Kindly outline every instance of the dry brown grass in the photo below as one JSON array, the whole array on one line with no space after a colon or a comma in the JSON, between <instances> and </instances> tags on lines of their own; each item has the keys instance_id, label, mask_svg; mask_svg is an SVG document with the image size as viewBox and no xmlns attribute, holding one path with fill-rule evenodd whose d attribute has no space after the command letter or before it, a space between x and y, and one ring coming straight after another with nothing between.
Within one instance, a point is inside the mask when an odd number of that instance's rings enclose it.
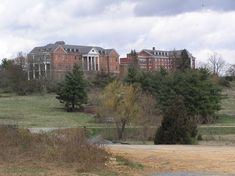
<instances>
[{"instance_id":1,"label":"dry brown grass","mask_svg":"<svg viewBox=\"0 0 235 176\"><path fill-rule=\"evenodd\" d=\"M69 165L76 166L76 170L79 172L89 171L102 168L105 166L105 162L109 159L109 154L101 147L94 145L89 144L87 140L86 136L83 130L81 129L64 130L58 131L48 134L31 134L28 130L12 127L0 126L0 163L12 163L10 164L19 163L32 162L32 161L40 163L56 164Z\"/></svg>"},{"instance_id":2,"label":"dry brown grass","mask_svg":"<svg viewBox=\"0 0 235 176\"><path fill-rule=\"evenodd\" d=\"M212 173L216 175L221 175L228 174L235 175L235 148L230 146L211 146L189 145L114 145L109 147L110 151L114 154L122 156L129 160L133 162L133 161L144 165L145 171L146 173L167 172L198 172Z\"/></svg>"}]
</instances>

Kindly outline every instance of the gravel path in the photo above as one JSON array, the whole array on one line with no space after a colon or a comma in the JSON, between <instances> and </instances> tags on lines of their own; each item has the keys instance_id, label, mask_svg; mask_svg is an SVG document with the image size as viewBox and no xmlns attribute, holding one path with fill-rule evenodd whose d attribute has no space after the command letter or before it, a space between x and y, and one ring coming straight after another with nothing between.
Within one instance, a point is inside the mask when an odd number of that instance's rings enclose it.
<instances>
[{"instance_id":1,"label":"gravel path","mask_svg":"<svg viewBox=\"0 0 235 176\"><path fill-rule=\"evenodd\" d=\"M28 128L28 130L32 133L43 133L50 132L54 130L61 129L67 129L65 128L59 128L53 127L55 128L52 127L50 128Z\"/></svg>"}]
</instances>

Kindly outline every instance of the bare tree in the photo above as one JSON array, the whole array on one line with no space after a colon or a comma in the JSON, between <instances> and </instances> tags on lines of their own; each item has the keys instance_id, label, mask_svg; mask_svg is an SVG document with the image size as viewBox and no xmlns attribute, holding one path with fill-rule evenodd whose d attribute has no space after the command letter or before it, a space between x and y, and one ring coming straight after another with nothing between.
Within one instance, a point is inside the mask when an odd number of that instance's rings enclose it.
<instances>
[{"instance_id":1,"label":"bare tree","mask_svg":"<svg viewBox=\"0 0 235 176\"><path fill-rule=\"evenodd\" d=\"M14 63L17 65L22 66L20 67L24 68L26 63L26 58L25 54L22 53L24 52L18 52L16 58L14 59Z\"/></svg>"},{"instance_id":2,"label":"bare tree","mask_svg":"<svg viewBox=\"0 0 235 176\"><path fill-rule=\"evenodd\" d=\"M226 72L227 75L230 76L235 77L235 64L232 65L231 64Z\"/></svg>"},{"instance_id":3,"label":"bare tree","mask_svg":"<svg viewBox=\"0 0 235 176\"><path fill-rule=\"evenodd\" d=\"M221 55L215 52L209 56L208 63L208 67L212 72L212 73L216 75L220 75L221 74L223 70L226 65L226 63L224 59L223 59Z\"/></svg>"}]
</instances>

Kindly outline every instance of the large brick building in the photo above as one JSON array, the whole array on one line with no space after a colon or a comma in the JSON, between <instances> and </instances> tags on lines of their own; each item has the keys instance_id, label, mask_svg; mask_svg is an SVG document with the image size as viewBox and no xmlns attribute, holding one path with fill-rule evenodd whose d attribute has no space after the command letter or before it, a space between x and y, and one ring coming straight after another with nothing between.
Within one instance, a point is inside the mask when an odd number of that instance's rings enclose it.
<instances>
[{"instance_id":1,"label":"large brick building","mask_svg":"<svg viewBox=\"0 0 235 176\"><path fill-rule=\"evenodd\" d=\"M119 74L119 54L113 49L104 49L100 47L93 46L89 46L67 45L64 41L59 41L54 44L49 44L45 46L35 47L27 56L27 63L28 79L34 79L45 78L55 80L62 80L67 72L72 70L74 64L79 64L82 68L85 73L91 73L102 72Z\"/></svg>"},{"instance_id":2,"label":"large brick building","mask_svg":"<svg viewBox=\"0 0 235 176\"><path fill-rule=\"evenodd\" d=\"M195 68L195 57L193 57L191 53L190 53L186 50L174 50L170 51L156 50L153 46L152 50L144 49L139 52L132 51L131 53L127 54L127 58L120 58L120 70L121 74L125 74L127 71L129 65L134 64L138 65L139 68L143 70L150 71L161 70L159 69L163 68L169 71L177 70L179 61L181 61L183 54L186 54L188 59L186 65L190 68Z\"/></svg>"}]
</instances>

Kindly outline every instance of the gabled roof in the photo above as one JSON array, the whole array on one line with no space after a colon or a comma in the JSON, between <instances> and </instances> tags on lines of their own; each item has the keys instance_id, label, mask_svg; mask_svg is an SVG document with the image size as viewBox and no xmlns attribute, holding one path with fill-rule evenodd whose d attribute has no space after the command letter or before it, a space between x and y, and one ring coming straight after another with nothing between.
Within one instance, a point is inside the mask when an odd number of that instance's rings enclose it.
<instances>
[{"instance_id":1,"label":"gabled roof","mask_svg":"<svg viewBox=\"0 0 235 176\"><path fill-rule=\"evenodd\" d=\"M118 57L119 55L117 51L114 49L105 49L105 54L110 55L113 51L118 54Z\"/></svg>"},{"instance_id":2,"label":"gabled roof","mask_svg":"<svg viewBox=\"0 0 235 176\"><path fill-rule=\"evenodd\" d=\"M29 54L34 54L44 52L53 52L58 46L62 46L63 47L65 51L69 52L73 52L81 54L88 54L93 48L97 50L100 54L109 54L115 49L105 49L100 47L94 46L89 46L73 45L68 45L63 42L64 41L60 41L53 44L48 44L44 46L39 47L35 47Z\"/></svg>"},{"instance_id":3,"label":"gabled roof","mask_svg":"<svg viewBox=\"0 0 235 176\"><path fill-rule=\"evenodd\" d=\"M158 58L159 57L166 56L170 57L168 56L180 57L182 53L184 50L173 50L169 51L159 50L154 50L144 49L140 52L144 52L143 51L150 55L150 56ZM192 54L185 49L189 56L189 57L193 57Z\"/></svg>"}]
</instances>

